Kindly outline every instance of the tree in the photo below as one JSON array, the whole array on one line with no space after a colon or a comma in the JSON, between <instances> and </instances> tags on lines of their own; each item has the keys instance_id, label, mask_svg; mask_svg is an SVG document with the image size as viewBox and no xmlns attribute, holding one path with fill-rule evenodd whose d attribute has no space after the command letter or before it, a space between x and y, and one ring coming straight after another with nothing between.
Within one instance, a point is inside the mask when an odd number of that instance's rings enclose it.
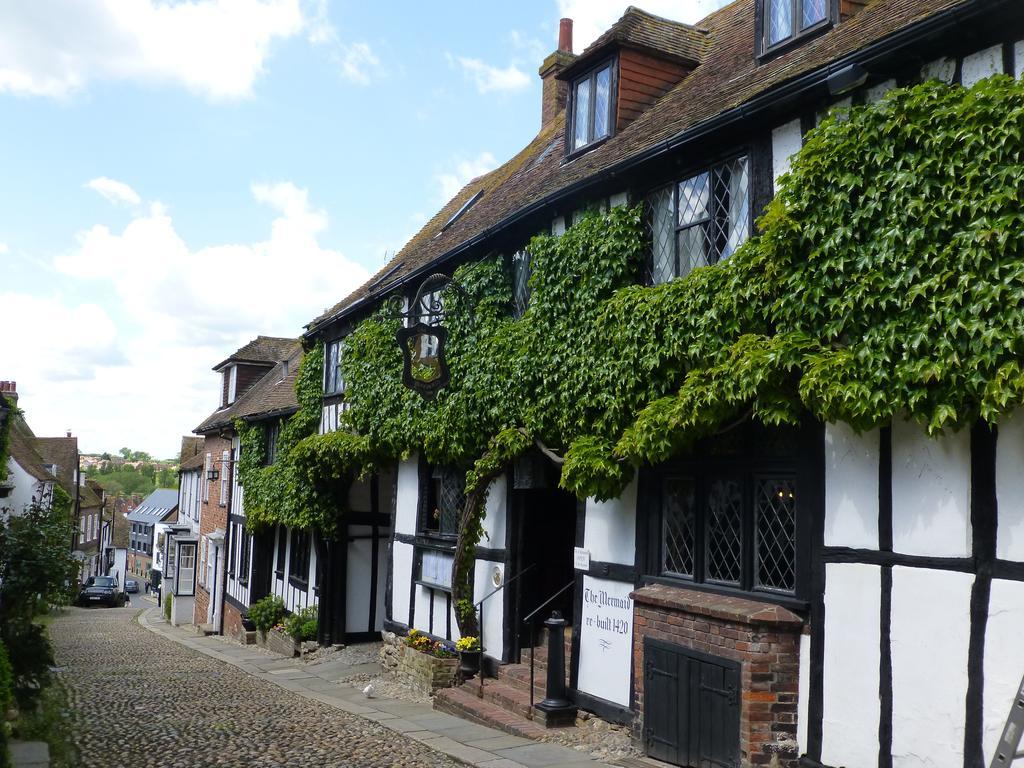
<instances>
[{"instance_id":1,"label":"tree","mask_svg":"<svg viewBox=\"0 0 1024 768\"><path fill-rule=\"evenodd\" d=\"M121 447L118 452L125 461L130 460L132 453L131 449L125 447Z\"/></svg>"}]
</instances>

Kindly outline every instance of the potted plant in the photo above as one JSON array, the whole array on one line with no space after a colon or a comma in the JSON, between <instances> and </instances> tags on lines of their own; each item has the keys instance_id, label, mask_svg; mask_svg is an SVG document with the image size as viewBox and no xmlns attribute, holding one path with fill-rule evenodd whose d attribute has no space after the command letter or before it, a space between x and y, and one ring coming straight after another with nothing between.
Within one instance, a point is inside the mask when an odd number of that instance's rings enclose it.
<instances>
[{"instance_id":1,"label":"potted plant","mask_svg":"<svg viewBox=\"0 0 1024 768\"><path fill-rule=\"evenodd\" d=\"M260 644L266 646L268 632L281 621L285 614L285 608L283 600L278 596L271 595L263 598L250 606L247 612L247 617L252 623L257 631Z\"/></svg>"},{"instance_id":2,"label":"potted plant","mask_svg":"<svg viewBox=\"0 0 1024 768\"><path fill-rule=\"evenodd\" d=\"M284 624L284 630L292 639L296 645L296 652L309 649L307 644L314 646L318 631L318 607L310 606L286 617Z\"/></svg>"},{"instance_id":3,"label":"potted plant","mask_svg":"<svg viewBox=\"0 0 1024 768\"><path fill-rule=\"evenodd\" d=\"M459 653L460 657L459 671L463 678L467 680L472 678L480 671L481 653L481 645L478 637L474 636L466 636L459 639L456 643L456 649Z\"/></svg>"}]
</instances>

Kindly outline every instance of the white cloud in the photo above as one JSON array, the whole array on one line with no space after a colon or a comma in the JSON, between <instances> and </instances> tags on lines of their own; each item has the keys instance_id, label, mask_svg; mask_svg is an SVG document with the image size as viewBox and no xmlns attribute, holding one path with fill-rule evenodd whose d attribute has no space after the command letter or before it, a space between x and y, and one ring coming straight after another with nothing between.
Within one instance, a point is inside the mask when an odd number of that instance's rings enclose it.
<instances>
[{"instance_id":1,"label":"white cloud","mask_svg":"<svg viewBox=\"0 0 1024 768\"><path fill-rule=\"evenodd\" d=\"M447 54L449 62L461 68L465 76L475 84L479 93L484 94L496 91L514 91L528 87L532 80L520 69L514 64L501 68L490 65L478 59L465 57L457 57Z\"/></svg>"},{"instance_id":2,"label":"white cloud","mask_svg":"<svg viewBox=\"0 0 1024 768\"><path fill-rule=\"evenodd\" d=\"M219 382L209 368L257 335L298 336L304 324L351 292L367 278L366 270L318 241L330 225L327 214L310 203L308 191L289 182L253 183L250 194L269 209L266 235L249 242L192 245L183 238L166 208L157 202L142 205L123 229L97 224L79 233L73 248L51 260L56 276L48 285L67 286L63 292L42 295L8 291L0 294L0 305L15 316L32 320L0 336L0 377L17 380L29 421L40 434L61 434L70 426L80 437L83 450L113 450L125 444L165 457L176 451L178 440L216 408Z\"/></svg>"},{"instance_id":3,"label":"white cloud","mask_svg":"<svg viewBox=\"0 0 1024 768\"><path fill-rule=\"evenodd\" d=\"M338 64L342 77L358 85L367 85L371 82L371 78L379 71L380 61L367 43L361 42L347 44L339 44L332 58Z\"/></svg>"},{"instance_id":4,"label":"white cloud","mask_svg":"<svg viewBox=\"0 0 1024 768\"><path fill-rule=\"evenodd\" d=\"M105 177L98 177L87 182L84 186L97 192L110 202L115 204L124 203L131 205L137 205L141 202L141 198L128 184Z\"/></svg>"},{"instance_id":5,"label":"white cloud","mask_svg":"<svg viewBox=\"0 0 1024 768\"><path fill-rule=\"evenodd\" d=\"M195 0L173 4L159 0L97 0L69 3L64 0L36 0L6 4L0 31L0 90L35 96L66 97L95 79L174 83L212 99L233 99L247 96L262 73L272 42L297 35L305 26L300 0Z\"/></svg>"},{"instance_id":6,"label":"white cloud","mask_svg":"<svg viewBox=\"0 0 1024 768\"><path fill-rule=\"evenodd\" d=\"M462 159L456 161L454 171L440 173L435 176L440 188L440 197L443 202L449 201L472 179L482 175L494 169L497 165L495 157L489 151L483 151L477 157L468 160Z\"/></svg>"},{"instance_id":7,"label":"white cloud","mask_svg":"<svg viewBox=\"0 0 1024 768\"><path fill-rule=\"evenodd\" d=\"M626 0L556 0L560 17L573 19L573 39L575 52L580 52L619 19L631 3ZM667 18L687 23L695 23L732 0L645 0L640 6L646 11ZM554 38L557 43L557 25L554 29Z\"/></svg>"},{"instance_id":8,"label":"white cloud","mask_svg":"<svg viewBox=\"0 0 1024 768\"><path fill-rule=\"evenodd\" d=\"M4 242L0 242L0 255L9 254L10 250L9 246Z\"/></svg>"}]
</instances>

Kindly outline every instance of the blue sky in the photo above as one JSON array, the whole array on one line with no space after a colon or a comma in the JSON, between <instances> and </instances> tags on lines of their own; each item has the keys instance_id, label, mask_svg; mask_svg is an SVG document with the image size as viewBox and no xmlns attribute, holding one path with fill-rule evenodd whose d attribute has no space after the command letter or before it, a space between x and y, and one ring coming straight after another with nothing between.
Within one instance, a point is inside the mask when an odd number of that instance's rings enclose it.
<instances>
[{"instance_id":1,"label":"blue sky","mask_svg":"<svg viewBox=\"0 0 1024 768\"><path fill-rule=\"evenodd\" d=\"M202 0L186 3L161 0L0 0L0 326L0 379L15 379L28 420L39 435L74 431L83 451L115 450L125 445L170 457L181 439L216 406L217 379L210 367L257 334L295 336L304 324L366 279L466 181L506 160L533 137L540 123L539 62L555 47L559 17L573 17L577 52L618 17L629 3L604 0L537 0L513 3L370 3L345 0ZM639 5L652 12L691 23L724 3L720 0L654 0Z\"/></svg>"}]
</instances>

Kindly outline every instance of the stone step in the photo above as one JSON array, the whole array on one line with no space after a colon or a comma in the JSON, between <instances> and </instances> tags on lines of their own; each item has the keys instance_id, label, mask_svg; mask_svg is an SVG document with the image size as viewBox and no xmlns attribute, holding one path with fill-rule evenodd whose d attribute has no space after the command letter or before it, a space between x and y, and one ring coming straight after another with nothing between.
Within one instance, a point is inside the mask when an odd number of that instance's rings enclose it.
<instances>
[{"instance_id":1,"label":"stone step","mask_svg":"<svg viewBox=\"0 0 1024 768\"><path fill-rule=\"evenodd\" d=\"M514 665L505 665L499 668L498 680L523 691L529 692L530 670L529 664L518 664ZM545 668L536 667L534 677L534 685L535 695L539 690L542 699L545 689L547 672ZM568 686L570 677L570 671L567 664L565 679Z\"/></svg>"},{"instance_id":2,"label":"stone step","mask_svg":"<svg viewBox=\"0 0 1024 768\"><path fill-rule=\"evenodd\" d=\"M444 689L438 692L433 701L434 710L445 712L476 723L498 729L510 734L534 740L540 739L546 735L547 729L521 715L507 710L486 699L479 699L476 694L476 688L472 682L462 687ZM499 685L494 680L485 682L485 696L489 685Z\"/></svg>"}]
</instances>

